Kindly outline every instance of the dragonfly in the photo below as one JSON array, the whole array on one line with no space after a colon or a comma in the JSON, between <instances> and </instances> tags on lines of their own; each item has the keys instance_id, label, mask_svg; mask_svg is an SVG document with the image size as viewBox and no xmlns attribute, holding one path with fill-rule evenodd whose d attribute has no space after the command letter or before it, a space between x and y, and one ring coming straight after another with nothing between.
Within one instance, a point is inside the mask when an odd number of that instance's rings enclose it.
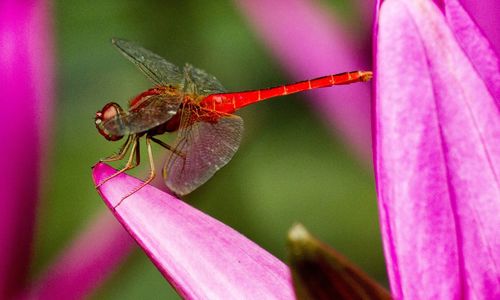
<instances>
[{"instance_id":1,"label":"dragonfly","mask_svg":"<svg viewBox=\"0 0 500 300\"><path fill-rule=\"evenodd\" d=\"M129 152L125 166L112 175L101 181L96 188L120 174L140 165L140 138L145 137L150 168L149 176L142 184L125 196L122 200L139 190L154 179L156 172L153 160L152 143L156 143L170 152L165 161L162 172L165 185L179 197L188 194L209 180L216 172L230 161L239 147L243 132L243 119L233 113L248 105L272 98L314 89L367 81L372 78L372 71L355 71L325 76L310 80L269 88L239 92L228 92L216 78L202 70L187 64L181 69L158 55L130 41L114 38L111 43L151 80L154 86L131 99L126 110L114 102L107 103L95 116L95 124L98 131L105 139L111 141L126 140L116 153L99 161L108 162L123 160ZM169 133L177 134L172 144L167 144L157 137Z\"/></svg>"}]
</instances>

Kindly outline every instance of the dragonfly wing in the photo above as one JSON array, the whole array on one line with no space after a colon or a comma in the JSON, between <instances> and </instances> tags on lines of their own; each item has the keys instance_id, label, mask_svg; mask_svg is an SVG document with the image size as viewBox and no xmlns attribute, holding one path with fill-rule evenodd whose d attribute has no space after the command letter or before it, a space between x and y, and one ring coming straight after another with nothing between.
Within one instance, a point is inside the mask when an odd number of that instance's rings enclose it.
<instances>
[{"instance_id":1,"label":"dragonfly wing","mask_svg":"<svg viewBox=\"0 0 500 300\"><path fill-rule=\"evenodd\" d=\"M172 86L181 88L183 86L184 78L183 74L177 66L167 61L158 55L132 42L114 38L112 41L113 45L128 59L133 63L150 79L157 85L162 86Z\"/></svg>"},{"instance_id":2,"label":"dragonfly wing","mask_svg":"<svg viewBox=\"0 0 500 300\"><path fill-rule=\"evenodd\" d=\"M185 91L192 94L203 95L207 95L226 92L225 88L222 85L217 79L216 77L207 73L203 70L196 68L189 64L186 64L184 68L184 72L186 80L186 84L184 87Z\"/></svg>"},{"instance_id":3,"label":"dragonfly wing","mask_svg":"<svg viewBox=\"0 0 500 300\"><path fill-rule=\"evenodd\" d=\"M176 151L183 154L183 156L172 153L164 167L163 174L166 185L174 192L179 195L185 195L193 191L213 176L215 172L221 168L229 162L237 150L240 144L243 130L243 121L240 117L233 115L221 116L216 122L206 122L202 121L196 122L181 134L179 134L175 147Z\"/></svg>"},{"instance_id":4,"label":"dragonfly wing","mask_svg":"<svg viewBox=\"0 0 500 300\"><path fill-rule=\"evenodd\" d=\"M113 118L107 121L103 124L104 128L112 135L125 135L138 133L146 131L166 122L172 118L178 111L182 98L178 95L160 94L151 96L146 99L135 109L122 116Z\"/></svg>"}]
</instances>

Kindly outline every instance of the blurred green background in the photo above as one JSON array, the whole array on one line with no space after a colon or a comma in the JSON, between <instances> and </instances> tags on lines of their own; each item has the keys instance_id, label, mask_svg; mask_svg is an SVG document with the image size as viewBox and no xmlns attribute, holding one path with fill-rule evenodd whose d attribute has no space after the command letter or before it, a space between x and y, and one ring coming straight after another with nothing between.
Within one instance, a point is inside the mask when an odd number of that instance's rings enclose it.
<instances>
[{"instance_id":1,"label":"blurred green background","mask_svg":"<svg viewBox=\"0 0 500 300\"><path fill-rule=\"evenodd\" d=\"M56 116L51 149L50 177L44 179L44 200L41 205L35 257L35 274L41 272L96 214L107 209L93 188L90 167L99 159L116 151L120 144L105 141L97 132L93 123L93 116L106 102L115 101L123 105L132 97L150 86L144 76L111 46L110 37L120 37L135 41L179 65L188 62L213 74L231 91L245 90L272 86L290 81L264 44L259 39L231 1L78 1L55 1L53 8L53 22L56 36L57 94ZM312 233L341 252L381 282L387 284L378 224L373 177L369 163L361 160L327 128L307 105L305 94L282 98L248 107L238 113L245 119L245 131L242 145L232 161L207 183L186 198L188 202L239 231L281 259L286 260L285 238L287 231L294 222L302 222ZM137 250L92 297L105 299L179 298L141 250ZM344 22L355 24L356 15L346 1L330 1L323 4L342 13ZM144 174L147 168L144 163L134 175ZM157 161L162 155L162 150L156 147Z\"/></svg>"}]
</instances>

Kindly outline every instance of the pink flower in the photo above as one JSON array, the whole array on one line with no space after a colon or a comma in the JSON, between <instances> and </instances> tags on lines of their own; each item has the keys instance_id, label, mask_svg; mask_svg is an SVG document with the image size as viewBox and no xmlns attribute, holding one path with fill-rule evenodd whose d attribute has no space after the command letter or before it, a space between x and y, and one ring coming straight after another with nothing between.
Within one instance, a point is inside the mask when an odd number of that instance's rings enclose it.
<instances>
[{"instance_id":1,"label":"pink flower","mask_svg":"<svg viewBox=\"0 0 500 300\"><path fill-rule=\"evenodd\" d=\"M489 44L456 0L444 1L442 12L431 1L419 0L412 1L388 0L381 4L376 35L376 89L374 130L375 164L380 213L388 271L393 295L397 298L416 299L494 299L500 297L500 241L499 237L500 219L500 167L499 60Z\"/></svg>"},{"instance_id":2,"label":"pink flower","mask_svg":"<svg viewBox=\"0 0 500 300\"><path fill-rule=\"evenodd\" d=\"M0 299L9 299L22 296L39 299L51 299L71 296L76 298L85 296L101 282L129 252L133 244L130 238L117 222L108 215L103 215L93 221L88 231L77 237L71 246L61 252L61 257L34 282L28 282L32 253L34 228L40 191L39 187L41 178L45 178L49 175L43 172L48 166L44 164L51 138L49 135L54 101L54 77L52 32L49 22L51 15L47 1L15 1L7 0L0 3L0 81L1 85L0 110L0 138L2 145L0 149L0 164L2 168L0 175Z\"/></svg>"},{"instance_id":3,"label":"pink flower","mask_svg":"<svg viewBox=\"0 0 500 300\"><path fill-rule=\"evenodd\" d=\"M385 1L377 18L375 35L377 71L375 111L374 116L375 163L381 220L389 275L393 294L397 298L494 298L499 296L498 272L499 248L498 237L500 196L498 178L499 155L498 56L457 1L444 1L439 8L429 1ZM249 242L215 221L170 198L161 201L159 191L152 191L140 196L143 202L126 199L127 206L118 208L115 213L132 233L164 274L183 296L190 298L211 293L221 286L207 274L205 263L222 273L225 284L221 296L231 292L263 291L277 297L274 290L259 282L259 277L286 273L279 262L266 254L258 257L269 257L270 268L249 269L251 290L233 278L238 278L234 257L253 255L264 251L255 246L239 247ZM242 3L254 18L261 18L257 25L276 50L289 61L300 59L294 52L309 37L304 33L302 43L280 39L289 28L285 25L305 19L319 21L318 29L326 27L321 13L300 1L289 2L299 16L291 17L285 12L277 19L259 12L279 11L280 1L263 2L258 5ZM117 187L109 186L102 192L110 206L121 198L121 187L133 189L138 183L123 175ZM239 241L228 248L229 261L215 255L226 242L218 230ZM288 276L278 275L280 285L287 291L291 290ZM96 180L110 172L100 165L95 171ZM203 256L195 257L186 251L194 247L204 252ZM215 232L214 239L207 243L206 235ZM187 219L175 219L175 214L186 215ZM164 238L175 234L181 240ZM300 25L294 31L301 37ZM311 35L322 31L312 30ZM200 219L193 220L191 213Z\"/></svg>"}]
</instances>

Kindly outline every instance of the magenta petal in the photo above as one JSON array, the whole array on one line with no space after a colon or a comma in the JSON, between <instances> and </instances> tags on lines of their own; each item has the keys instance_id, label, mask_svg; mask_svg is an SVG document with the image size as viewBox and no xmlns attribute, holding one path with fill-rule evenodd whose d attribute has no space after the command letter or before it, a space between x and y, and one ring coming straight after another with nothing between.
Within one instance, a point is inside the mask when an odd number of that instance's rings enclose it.
<instances>
[{"instance_id":1,"label":"magenta petal","mask_svg":"<svg viewBox=\"0 0 500 300\"><path fill-rule=\"evenodd\" d=\"M392 291L396 299L500 299L500 294L500 217L500 114L496 101L471 60L458 43L440 11L429 1L419 0L407 1L387 0L382 3L379 20L376 84L375 162L380 211L385 251Z\"/></svg>"},{"instance_id":2,"label":"magenta petal","mask_svg":"<svg viewBox=\"0 0 500 300\"><path fill-rule=\"evenodd\" d=\"M246 14L250 22L273 51L276 57L296 81L330 74L367 68L367 60L346 30L334 21L334 16L322 7L316 1L296 0L236 0L237 4L242 8L242 12ZM310 94L314 105L331 126L335 125L363 158L369 158L371 146L370 121L370 85L364 85L336 87L316 91Z\"/></svg>"},{"instance_id":3,"label":"magenta petal","mask_svg":"<svg viewBox=\"0 0 500 300\"><path fill-rule=\"evenodd\" d=\"M292 299L294 295L290 272L286 265L251 241L229 227L207 215L191 207L179 199L148 185L124 200L114 212L116 216L143 249L165 277L174 287L180 295L188 299ZM107 205L111 208L117 204L123 196L141 184L139 180L125 174L122 174L101 186L100 193ZM99 182L117 171L104 164L97 164L93 170L94 181Z\"/></svg>"},{"instance_id":4,"label":"magenta petal","mask_svg":"<svg viewBox=\"0 0 500 300\"><path fill-rule=\"evenodd\" d=\"M496 0L462 0L460 1L467 11L478 25L492 44L495 51L498 55L500 52L500 20L499 16L500 8L500 1ZM447 2L451 2L451 1L447 0L441 0ZM452 1L454 2L458 1L456 0ZM445 4L449 5L448 3Z\"/></svg>"},{"instance_id":5,"label":"magenta petal","mask_svg":"<svg viewBox=\"0 0 500 300\"><path fill-rule=\"evenodd\" d=\"M445 14L447 21L459 44L474 66L477 72L487 86L493 96L497 101L500 107L500 63L499 59L487 38L482 33L475 23L461 5L458 0L445 0ZM498 30L499 30L498 13L500 13L500 5L497 5L496 26L496 34L499 35ZM480 2L484 5L483 1ZM495 2L500 3L500 1Z\"/></svg>"},{"instance_id":6,"label":"magenta petal","mask_svg":"<svg viewBox=\"0 0 500 300\"><path fill-rule=\"evenodd\" d=\"M69 248L64 251L56 261L40 279L34 284L34 288L24 295L26 299L65 299L69 297L73 299L80 299L90 295L116 268L130 252L134 245L133 240L114 218L106 210L105 214L100 214L82 234L73 242Z\"/></svg>"},{"instance_id":7,"label":"magenta petal","mask_svg":"<svg viewBox=\"0 0 500 300\"><path fill-rule=\"evenodd\" d=\"M481 34L485 36L489 41L494 52L498 54L500 53L500 32L498 29L500 25L500 20L498 17L500 10L500 1L496 0L433 0L443 12L448 20L457 19L459 26L454 26L453 22L448 23L451 25L452 31L475 28L474 29L480 28ZM460 7L457 11L456 7ZM468 46L464 44L461 46Z\"/></svg>"},{"instance_id":8,"label":"magenta petal","mask_svg":"<svg viewBox=\"0 0 500 300\"><path fill-rule=\"evenodd\" d=\"M29 267L34 223L38 197L42 152L42 146L46 144L44 138L47 133L47 123L50 117L53 92L53 83L50 28L47 24L50 18L45 1L8 1L0 1L0 121L1 125L0 136L0 164L2 168L0 177L0 299L9 298L23 289Z\"/></svg>"}]
</instances>

